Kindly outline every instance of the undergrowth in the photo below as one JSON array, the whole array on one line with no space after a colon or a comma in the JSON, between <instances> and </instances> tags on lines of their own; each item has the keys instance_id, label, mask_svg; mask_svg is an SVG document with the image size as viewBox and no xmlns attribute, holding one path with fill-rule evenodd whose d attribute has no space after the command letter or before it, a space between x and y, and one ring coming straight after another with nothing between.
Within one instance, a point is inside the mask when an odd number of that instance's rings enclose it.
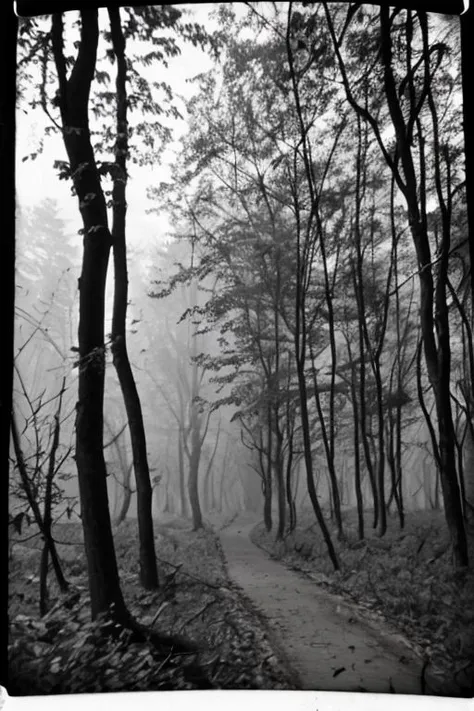
<instances>
[{"instance_id":1,"label":"undergrowth","mask_svg":"<svg viewBox=\"0 0 474 711\"><path fill-rule=\"evenodd\" d=\"M41 619L38 613L39 582L37 576L41 546L37 537L29 538L28 533L12 541L10 563L9 608L10 631L9 646L9 694L14 695L173 690L208 688L235 689L288 689L292 686L283 664L277 657L256 615L246 606L237 590L228 581L218 541L210 529L192 533L188 522L178 521L156 527L156 545L160 583L159 589L151 593L139 587L136 522L127 521L114 532L123 593L128 607L135 619L159 636L181 636L199 650L197 654L179 654L155 643L138 641L131 630L113 629L105 617L91 623L81 525L71 523L57 526L54 533L67 580L71 583L71 593L60 596L50 575L50 611Z\"/></svg>"}]
</instances>

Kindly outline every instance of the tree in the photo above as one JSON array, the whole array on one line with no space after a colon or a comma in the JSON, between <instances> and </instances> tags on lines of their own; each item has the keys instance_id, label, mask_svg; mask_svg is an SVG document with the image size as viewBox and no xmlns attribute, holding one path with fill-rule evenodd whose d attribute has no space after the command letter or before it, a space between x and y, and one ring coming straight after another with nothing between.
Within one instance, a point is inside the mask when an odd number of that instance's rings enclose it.
<instances>
[{"instance_id":1,"label":"tree","mask_svg":"<svg viewBox=\"0 0 474 711\"><path fill-rule=\"evenodd\" d=\"M92 294L100 300L97 319L103 319L103 292L110 248L113 241L116 276L116 294L111 345L127 407L134 453L138 494L141 577L147 587L156 586L157 578L151 511L151 492L141 409L126 351L125 324L127 301L127 279L125 241L125 186L128 152L138 143L147 148L132 154L134 161L142 163L154 160L170 132L163 122L163 118L177 115L176 108L170 103L171 91L164 82L147 83L136 68L141 64L148 64L151 60L177 54L180 50L174 38L155 38L156 30L175 27L181 15L180 11L169 8L158 10L142 7L125 12L122 19L117 9L110 12L111 32L105 37L113 46L106 50L106 58L117 62L118 102L115 94L107 90L111 76L96 61L99 38L97 19L88 13L81 17L81 22L73 25L73 33L81 24L77 58L69 56L69 42L64 46L63 17L54 15L51 35L41 36L38 23L31 21L23 27L20 36L25 55L20 63L22 77L26 78L30 70L29 61L37 55L41 69L39 96L32 100L33 106L40 105L53 122L49 130L61 130L70 162L58 161L56 165L62 178L72 178L83 218L87 223L83 230L85 248L81 281L82 292L92 292L79 303L83 321L79 328L80 364L93 353L96 361L104 363L105 347L97 325L90 328L87 323L93 300L88 300ZM132 62L125 54L125 41L127 37L161 46ZM182 23L179 27L183 37L204 44L206 36L198 25ZM145 114L154 116L155 120L128 125L127 103L133 108L141 108ZM90 116L107 118L104 131L98 131L88 126ZM101 183L108 175L112 180L112 200L107 204ZM54 80L50 66L49 41L58 79L58 91L51 97ZM164 108L156 102L156 91L161 91L166 97L168 107ZM90 57L85 58L83 43L90 38L93 51ZM113 217L112 236L107 225L107 207L112 207ZM98 380L96 405L103 401L103 387ZM103 235L103 250L89 245L90 241L98 242ZM98 258L96 274L93 265L93 251ZM93 337L84 339L84 331L94 332ZM98 467L103 477L104 465L100 461ZM60 123L54 116L59 107ZM80 96L70 97L78 88ZM85 78L81 76L83 67L87 70ZM107 122L115 120L115 129ZM130 85L127 95L125 81ZM86 347L83 340L90 340ZM75 120L76 110L80 116Z\"/></svg>"},{"instance_id":2,"label":"tree","mask_svg":"<svg viewBox=\"0 0 474 711\"><path fill-rule=\"evenodd\" d=\"M200 250L200 260L192 276L202 279L211 273L219 287L219 294L213 296L201 312L209 324L220 327L223 356L205 364L221 374L214 378L223 384L236 384L226 403L233 401L245 412L258 411L266 431L262 432L265 444L259 451L268 459L264 483L268 507L273 474L276 478L280 523L277 533L281 536L285 527L286 499L283 456L285 431L284 423L286 394L279 389L287 379L287 369L280 366L289 349L300 356L300 337L306 338L305 324L301 322L301 304L297 305L297 323L289 314L302 294L292 277L286 282L303 251L307 251L306 270L310 270L309 261L314 253L309 244L284 244L290 233L312 232L312 225L301 227L302 211L300 204L304 189L299 173L301 167L299 149L287 135L289 83L280 65L286 46L277 36L257 47L228 38L227 58L222 66L223 86L219 93L215 76L200 77L202 92L189 107L194 118L185 151L185 162L179 184L183 199L183 185L196 180L196 188L190 200L182 199L176 213L193 226L191 233ZM302 389L296 391L300 406L300 418L305 420L308 480L311 498L335 565L336 558L314 486L305 362L303 358L295 369ZM272 108L269 124L262 121L257 105L261 103ZM292 148L287 156L281 149L283 142ZM314 305L308 300L303 306L304 313ZM297 119L291 114L290 127L296 125ZM238 351L233 341L238 338ZM296 211L296 219L288 217ZM262 63L269 72L262 72Z\"/></svg>"},{"instance_id":3,"label":"tree","mask_svg":"<svg viewBox=\"0 0 474 711\"><path fill-rule=\"evenodd\" d=\"M61 477L61 469L70 454L71 448L64 448L60 441L63 398L65 387L65 378L63 378L60 391L55 398L57 404L52 427L47 428L47 420L42 412L46 408L41 398L34 402L29 397L18 369L15 370L31 412L24 429L33 428L35 445L34 451L25 456L21 442L21 436L15 411L12 411L11 420L12 441L16 459L16 466L20 477L16 494L17 500L25 499L27 505L11 516L11 522L20 534L24 518L29 520L28 512L32 513L34 521L43 539L43 547L40 566L40 591L39 606L41 616L45 615L48 609L48 590L47 583L49 558L50 556L59 588L64 593L68 591L69 585L64 575L52 533L53 519L53 509L59 504L65 504L65 498L57 483L57 479ZM74 505L68 502L66 510L70 517ZM44 431L48 428L48 442L44 443Z\"/></svg>"},{"instance_id":4,"label":"tree","mask_svg":"<svg viewBox=\"0 0 474 711\"><path fill-rule=\"evenodd\" d=\"M383 6L380 11L381 65L381 85L387 110L396 138L395 151L388 149L383 139L379 122L368 106L363 104L352 88L333 20L328 6L324 4L328 26L348 102L355 112L370 126L407 206L411 233L417 256L420 291L420 319L425 359L436 405L440 472L444 498L446 518L452 541L454 561L457 566L467 565L468 556L461 500L457 475L450 390L451 376L451 356L446 276L449 262L451 225L447 196L443 194L440 177L441 161L439 154L439 118L433 91L433 80L442 65L444 51L441 44L434 51L430 45L428 20L424 13L418 13L416 21L409 10L405 22L395 22L399 11L391 12ZM438 247L437 269L435 274L427 218L427 177L424 172L418 173L417 168L420 164L426 168L426 131L421 120L421 111L425 106L428 110L432 123L434 153L435 157L433 168L434 194L444 214L443 228ZM395 62L393 35L395 31L403 34L405 51L400 59ZM421 59L415 62L413 55L415 28L419 33ZM353 18L350 11L348 22Z\"/></svg>"},{"instance_id":5,"label":"tree","mask_svg":"<svg viewBox=\"0 0 474 711\"><path fill-rule=\"evenodd\" d=\"M58 77L58 98L64 142L69 161L69 171L79 203L83 224L84 246L80 286L78 346L79 358L79 375L76 426L76 456L85 547L88 567L92 617L112 611L119 621L128 621L128 615L120 587L109 513L106 483L107 475L103 452L103 411L105 356L104 329L105 286L111 242L111 238L107 223L107 209L91 141L88 106L91 86L96 66L97 49L99 38L98 15L97 10L83 10L81 14L81 35L77 57L68 78L64 48L62 14L53 15L52 22L51 43Z\"/></svg>"},{"instance_id":6,"label":"tree","mask_svg":"<svg viewBox=\"0 0 474 711\"><path fill-rule=\"evenodd\" d=\"M163 299L161 306L166 309L164 328L167 335L166 344L161 343L157 348L155 367L160 373L160 380L155 376L151 376L176 423L178 438L176 439L181 509L182 516L187 517L189 503L193 520L194 531L202 528L203 524L200 496L200 468L204 444L208 435L212 409L205 404L208 387L206 370L199 361L199 356L206 343L206 335L200 331L198 320L190 316L199 306L199 297L196 282L179 285L151 295ZM167 256L169 261L173 254L173 246L171 245ZM205 487L208 473L201 479ZM169 321L174 317L175 324ZM173 245L179 249L180 244ZM172 275L169 280L173 283Z\"/></svg>"},{"instance_id":7,"label":"tree","mask_svg":"<svg viewBox=\"0 0 474 711\"><path fill-rule=\"evenodd\" d=\"M112 209L113 219L111 234L113 249L115 284L111 339L111 349L126 409L132 447L137 496L137 508L140 548L140 579L145 589L155 589L158 585L158 576L155 551L152 512L152 491L146 445L146 437L140 400L128 354L126 342L126 325L128 294L128 284L126 242L126 194L128 143L127 96L126 84L127 78L127 63L125 51L125 39L121 23L120 13L118 9L109 9L112 46L117 65L116 92L117 90L115 160L113 167Z\"/></svg>"}]
</instances>

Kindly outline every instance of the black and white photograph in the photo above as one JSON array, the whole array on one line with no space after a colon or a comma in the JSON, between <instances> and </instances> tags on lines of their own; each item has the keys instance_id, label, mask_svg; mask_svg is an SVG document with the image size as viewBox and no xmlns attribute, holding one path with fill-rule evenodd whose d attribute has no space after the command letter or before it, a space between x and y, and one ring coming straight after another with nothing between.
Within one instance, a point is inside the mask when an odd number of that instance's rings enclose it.
<instances>
[{"instance_id":1,"label":"black and white photograph","mask_svg":"<svg viewBox=\"0 0 474 711\"><path fill-rule=\"evenodd\" d=\"M473 11L468 3L415 0L394 6L384 2L235 2L152 4L18 0L15 5L13 210L14 246L10 404L5 408L8 509L4 518L8 564L7 663L0 680L8 705L43 698L63 704L78 696L86 704L121 698L127 709L152 698L193 708L307 709L395 709L431 699L438 709L465 709L474 695L474 207ZM238 691L276 693L232 696Z\"/></svg>"}]
</instances>

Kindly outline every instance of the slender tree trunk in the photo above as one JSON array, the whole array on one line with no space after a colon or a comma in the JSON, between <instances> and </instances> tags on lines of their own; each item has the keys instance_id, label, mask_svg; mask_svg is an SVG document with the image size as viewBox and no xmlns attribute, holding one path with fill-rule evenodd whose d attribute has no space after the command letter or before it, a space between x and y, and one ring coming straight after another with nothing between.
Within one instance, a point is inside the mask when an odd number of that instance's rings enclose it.
<instances>
[{"instance_id":1,"label":"slender tree trunk","mask_svg":"<svg viewBox=\"0 0 474 711\"><path fill-rule=\"evenodd\" d=\"M179 429L178 446L178 458L179 480L179 486L181 509L181 516L184 518L188 518L189 514L185 478L185 471L183 451L184 443L184 435L183 428L181 425Z\"/></svg>"},{"instance_id":2,"label":"slender tree trunk","mask_svg":"<svg viewBox=\"0 0 474 711\"><path fill-rule=\"evenodd\" d=\"M296 292L295 346L295 352L299 391L300 408L307 482L309 497L325 542L332 563L335 570L339 570L339 562L319 503L314 479L310 427L307 399L307 391L304 368L306 344L306 329L304 307L304 297L301 291L300 277L298 276L298 282ZM300 274L300 266L298 262L298 275Z\"/></svg>"},{"instance_id":3,"label":"slender tree trunk","mask_svg":"<svg viewBox=\"0 0 474 711\"><path fill-rule=\"evenodd\" d=\"M387 528L386 505L385 500L385 451L384 428L383 396L381 375L378 361L374 368L375 372L377 395L377 410L378 432L377 440L378 442L377 482L379 517L378 535L382 537L385 535Z\"/></svg>"},{"instance_id":4,"label":"slender tree trunk","mask_svg":"<svg viewBox=\"0 0 474 711\"><path fill-rule=\"evenodd\" d=\"M267 441L266 464L264 499L264 518L267 531L271 530L273 525L272 514L273 492L273 464L272 459L273 455L272 446L272 441L271 416L270 409L267 410Z\"/></svg>"},{"instance_id":5,"label":"slender tree trunk","mask_svg":"<svg viewBox=\"0 0 474 711\"><path fill-rule=\"evenodd\" d=\"M219 486L219 495L218 499L219 505L219 511L221 514L223 510L224 500L224 483L226 478L227 466L229 447L229 438L227 438L226 443L222 464L222 469Z\"/></svg>"},{"instance_id":6,"label":"slender tree trunk","mask_svg":"<svg viewBox=\"0 0 474 711\"><path fill-rule=\"evenodd\" d=\"M364 526L364 505L362 492L361 479L360 445L359 436L360 428L358 400L356 383L355 368L351 366L351 380L350 384L351 390L351 399L354 423L353 432L354 460L354 484L357 504L358 524L358 534L359 540L363 540L365 535ZM350 342L347 340L347 346L350 363L353 359Z\"/></svg>"},{"instance_id":7,"label":"slender tree trunk","mask_svg":"<svg viewBox=\"0 0 474 711\"><path fill-rule=\"evenodd\" d=\"M283 462L277 460L276 469L276 475L278 498L278 526L276 539L281 540L284 536L286 525L286 500L285 481L283 469Z\"/></svg>"},{"instance_id":8,"label":"slender tree trunk","mask_svg":"<svg viewBox=\"0 0 474 711\"><path fill-rule=\"evenodd\" d=\"M318 499L314 481L312 457L311 452L311 442L309 420L309 415L307 405L307 396L304 370L298 362L298 374L300 393L302 426L308 491L312 505L326 545L332 563L335 570L339 570L339 564L335 550L327 527L322 512Z\"/></svg>"},{"instance_id":9,"label":"slender tree trunk","mask_svg":"<svg viewBox=\"0 0 474 711\"><path fill-rule=\"evenodd\" d=\"M150 478L144 425L141 404L128 355L126 340L126 320L128 301L128 283L126 241L126 196L128 141L127 97L126 87L127 73L125 51L125 39L121 27L120 12L118 8L113 9L109 8L112 44L117 63L116 89L117 93L115 163L116 174L113 179L113 214L112 237L115 282L111 338L113 359L121 389L127 414L131 440L136 486L139 542L140 580L143 587L147 589L154 589L158 587L158 576L156 560L152 512L152 488Z\"/></svg>"},{"instance_id":10,"label":"slender tree trunk","mask_svg":"<svg viewBox=\"0 0 474 711\"><path fill-rule=\"evenodd\" d=\"M120 508L115 518L115 524L119 525L125 520L131 504L132 494L133 492L130 486L130 477L132 466L131 464L128 470L127 477L123 484L122 500Z\"/></svg>"},{"instance_id":11,"label":"slender tree trunk","mask_svg":"<svg viewBox=\"0 0 474 711\"><path fill-rule=\"evenodd\" d=\"M196 411L196 406L193 402L192 408L191 421L191 450L189 460L189 472L188 489L193 521L193 530L196 531L203 527L202 515L199 497L199 468L202 442L201 437L200 417Z\"/></svg>"},{"instance_id":12,"label":"slender tree trunk","mask_svg":"<svg viewBox=\"0 0 474 711\"><path fill-rule=\"evenodd\" d=\"M296 514L296 508L294 496L292 490L292 479L294 458L293 443L293 433L291 432L288 436L288 452L286 462L286 492L289 516L288 529L290 533L295 530L297 517Z\"/></svg>"},{"instance_id":13,"label":"slender tree trunk","mask_svg":"<svg viewBox=\"0 0 474 711\"><path fill-rule=\"evenodd\" d=\"M396 380L397 396L395 415L394 420L392 410L390 410L390 416L392 448L394 487L393 492L396 503L399 518L400 528L403 529L405 521L403 497L402 466L402 407L399 401L402 391L402 339L400 327L400 304L398 270L398 239L395 226L394 217L394 180L392 176L391 201L391 210L392 236L394 251L394 260L393 258L394 272L395 304L396 334L397 338L396 342L397 346L395 363L397 376Z\"/></svg>"},{"instance_id":14,"label":"slender tree trunk","mask_svg":"<svg viewBox=\"0 0 474 711\"><path fill-rule=\"evenodd\" d=\"M56 455L60 439L60 420L62 405L62 400L65 389L65 378L63 378L59 396L58 405L54 418L54 424L53 437L49 457L46 481L44 502L43 521L44 532L43 536L44 540L40 566L40 599L39 603L41 616L46 614L48 606L48 591L47 582L49 563L49 550L50 544L53 540L52 535L52 492L53 482L56 472ZM57 550L54 544L52 548L54 552L52 556L53 564L61 591L65 592L69 587L63 575L57 554Z\"/></svg>"},{"instance_id":15,"label":"slender tree trunk","mask_svg":"<svg viewBox=\"0 0 474 711\"><path fill-rule=\"evenodd\" d=\"M333 301L333 289L336 273L333 277L332 284L329 277L324 230L318 218L319 241L323 265L325 298L328 312L329 337L331 357L330 371L329 410L329 422L327 428L321 407L313 354L311 352L311 359L315 389L315 394L322 433L331 487L331 494L334 514L338 531L338 539L340 540L344 537L341 508L340 494L335 465L335 387L337 363L337 355L335 331L335 323ZM312 350L312 345L310 341L310 350Z\"/></svg>"},{"instance_id":16,"label":"slender tree trunk","mask_svg":"<svg viewBox=\"0 0 474 711\"><path fill-rule=\"evenodd\" d=\"M321 431L326 458L328 478L329 499L331 515L331 519L335 519L338 531L338 539L343 539L343 530L339 487L336 473L334 457L334 383L331 379L330 392L330 415L329 432L328 432L322 407L313 351L312 345L310 344L311 367L315 393L315 399Z\"/></svg>"},{"instance_id":17,"label":"slender tree trunk","mask_svg":"<svg viewBox=\"0 0 474 711\"><path fill-rule=\"evenodd\" d=\"M207 512L215 508L214 487L213 465L217 451L220 437L221 426L221 422L219 419L219 423L216 437L213 448L203 480L203 495L204 503Z\"/></svg>"},{"instance_id":18,"label":"slender tree trunk","mask_svg":"<svg viewBox=\"0 0 474 711\"><path fill-rule=\"evenodd\" d=\"M365 188L363 164L367 149L367 139L363 140L361 120L357 116L358 134L356 169L355 219L354 230L355 265L352 261L352 269L354 293L358 311L358 323L359 357L360 361L359 370L359 398L360 412L359 425L366 465L372 492L374 510L373 521L373 528L378 528L380 510L376 476L374 469L367 430L366 393L366 355L367 340L365 297L364 290L362 236L361 215L361 209Z\"/></svg>"},{"instance_id":19,"label":"slender tree trunk","mask_svg":"<svg viewBox=\"0 0 474 711\"><path fill-rule=\"evenodd\" d=\"M130 483L133 464L127 465L126 455L119 443L119 437L126 427L126 424L118 433L114 434L111 426L108 420L104 417L104 425L111 438L104 446L104 450L113 445L118 458L123 479L120 481L114 476L115 483L114 490L115 494L113 512L113 516L115 525L120 525L125 519L131 504L131 499L133 492ZM117 514L118 504L118 493L120 487L122 491L122 500Z\"/></svg>"},{"instance_id":20,"label":"slender tree trunk","mask_svg":"<svg viewBox=\"0 0 474 711\"><path fill-rule=\"evenodd\" d=\"M40 565L40 593L39 602L40 616L43 617L47 613L49 596L47 582L48 571L49 555L48 545L45 543L42 550Z\"/></svg>"}]
</instances>

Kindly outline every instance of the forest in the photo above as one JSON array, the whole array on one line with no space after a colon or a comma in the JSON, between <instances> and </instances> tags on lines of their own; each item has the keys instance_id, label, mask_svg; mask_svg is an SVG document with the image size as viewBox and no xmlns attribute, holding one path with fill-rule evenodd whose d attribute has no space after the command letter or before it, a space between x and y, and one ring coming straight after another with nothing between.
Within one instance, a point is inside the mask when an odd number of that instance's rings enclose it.
<instances>
[{"instance_id":1,"label":"forest","mask_svg":"<svg viewBox=\"0 0 474 711\"><path fill-rule=\"evenodd\" d=\"M6 687L11 695L199 689L334 689L471 697L474 691L474 348L472 194L468 189L463 61L459 17L372 4L303 1L105 7L19 18L17 42L17 117L34 139L16 146L18 165L55 170L48 195L16 206L15 325L9 485L9 661ZM319 591L321 609L309 607L290 634L301 637L305 621L338 600L353 618L404 644L386 687L362 674L356 681L335 646L333 668L318 648L338 644L337 618L329 642L313 642L307 681L287 637L274 629L275 615L258 569L288 588L287 612L301 582ZM182 59L186 77L173 80L173 66Z\"/></svg>"}]
</instances>

